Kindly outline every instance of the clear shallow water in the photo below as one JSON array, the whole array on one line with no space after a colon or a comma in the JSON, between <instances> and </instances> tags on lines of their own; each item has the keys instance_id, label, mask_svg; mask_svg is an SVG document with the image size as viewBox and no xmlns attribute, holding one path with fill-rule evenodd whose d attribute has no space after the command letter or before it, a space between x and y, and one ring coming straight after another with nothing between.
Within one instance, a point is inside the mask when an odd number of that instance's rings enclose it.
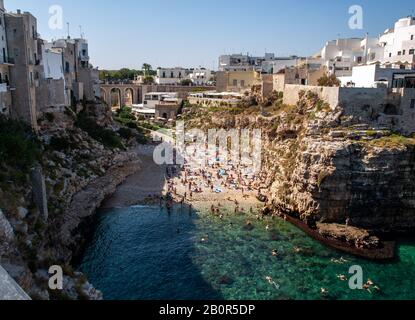
<instances>
[{"instance_id":1,"label":"clear shallow water","mask_svg":"<svg viewBox=\"0 0 415 320\"><path fill-rule=\"evenodd\" d=\"M97 226L92 239L86 250L79 269L87 274L90 282L104 293L104 298L109 300L126 299L156 300L161 299L224 299L228 300L251 299L265 300L286 299L415 299L415 243L400 244L398 261L389 263L377 263L345 255L329 249L312 239L290 224L279 219L258 222L253 217L228 215L222 220L203 213L189 215L188 208L181 211L179 206L171 215L157 207L137 206L129 208L101 211L97 217ZM342 274L348 276L349 267L356 264L362 266L365 280L370 279L381 288L381 292L371 292L349 289L348 282L339 280L337 275ZM248 231L243 228L248 218L252 221L255 229ZM305 249L302 254L293 253L294 246ZM345 258L347 263L339 264L331 260ZM275 248L281 254L274 258L271 253ZM322 286L328 290L326 297L321 294ZM274 284L269 283L265 277L272 277ZM271 230L266 231L267 224L271 225ZM208 235L210 240L202 241Z\"/></svg>"}]
</instances>

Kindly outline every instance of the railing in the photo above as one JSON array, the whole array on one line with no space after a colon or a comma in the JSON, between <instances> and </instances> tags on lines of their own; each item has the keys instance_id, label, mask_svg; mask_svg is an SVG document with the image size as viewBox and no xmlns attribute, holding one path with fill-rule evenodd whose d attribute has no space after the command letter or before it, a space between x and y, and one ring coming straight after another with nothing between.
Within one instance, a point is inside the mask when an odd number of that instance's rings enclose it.
<instances>
[{"instance_id":1,"label":"railing","mask_svg":"<svg viewBox=\"0 0 415 320\"><path fill-rule=\"evenodd\" d=\"M4 57L2 63L5 64L14 64L15 62L16 61L12 58L8 57Z\"/></svg>"}]
</instances>

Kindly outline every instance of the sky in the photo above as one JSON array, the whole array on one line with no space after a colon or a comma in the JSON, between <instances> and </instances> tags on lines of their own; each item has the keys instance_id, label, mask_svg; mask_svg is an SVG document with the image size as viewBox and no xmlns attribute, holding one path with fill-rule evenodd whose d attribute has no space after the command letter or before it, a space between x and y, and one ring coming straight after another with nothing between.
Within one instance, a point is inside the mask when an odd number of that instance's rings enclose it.
<instances>
[{"instance_id":1,"label":"sky","mask_svg":"<svg viewBox=\"0 0 415 320\"><path fill-rule=\"evenodd\" d=\"M6 11L15 11L19 9L30 12L38 18L38 31L43 39L50 40L67 36L67 22L72 37L80 37L80 25L89 43L91 63L101 69L119 69L123 67L141 69L142 63L150 63L154 68L175 66L217 68L218 58L221 54L239 53L249 53L255 55L262 55L266 52L272 52L279 56L296 55L303 56L312 55L319 51L327 41L341 37L364 37L367 32L371 36L377 36L386 29L392 27L396 20L415 13L415 0L395 0L391 2L371 0L299 0L291 1L273 0L116 0L5 0ZM363 29L353 30L349 28L349 8L354 5L360 5L363 10ZM63 11L63 30L52 30L49 26L50 15L49 10L52 5L60 5Z\"/></svg>"}]
</instances>

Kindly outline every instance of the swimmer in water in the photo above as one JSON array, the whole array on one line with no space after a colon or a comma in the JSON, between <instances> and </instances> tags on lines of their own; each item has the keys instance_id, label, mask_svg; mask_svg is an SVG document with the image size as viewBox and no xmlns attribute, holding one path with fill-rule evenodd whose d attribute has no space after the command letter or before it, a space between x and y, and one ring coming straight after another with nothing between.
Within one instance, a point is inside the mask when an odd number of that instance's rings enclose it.
<instances>
[{"instance_id":1,"label":"swimmer in water","mask_svg":"<svg viewBox=\"0 0 415 320\"><path fill-rule=\"evenodd\" d=\"M342 281L347 281L347 277L344 275L337 275L337 278L341 280Z\"/></svg>"}]
</instances>

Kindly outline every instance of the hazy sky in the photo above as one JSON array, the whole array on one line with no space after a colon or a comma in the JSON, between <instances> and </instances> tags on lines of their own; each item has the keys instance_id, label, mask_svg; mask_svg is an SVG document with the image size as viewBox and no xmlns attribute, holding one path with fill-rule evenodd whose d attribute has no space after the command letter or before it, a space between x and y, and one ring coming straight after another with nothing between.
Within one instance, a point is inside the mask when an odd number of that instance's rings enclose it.
<instances>
[{"instance_id":1,"label":"hazy sky","mask_svg":"<svg viewBox=\"0 0 415 320\"><path fill-rule=\"evenodd\" d=\"M367 32L374 37L392 25L396 19L415 13L415 0L396 0L392 2L369 0L301 0L291 1L267 0L132 0L5 0L6 11L14 11L18 8L30 12L38 18L38 28L42 38L49 40L67 35L66 21L70 23L70 33L72 37L80 37L79 25L81 24L86 37L89 41L91 61L94 65L103 68L117 69L122 67L139 68L145 62L150 63L154 68L160 66L209 67L217 67L218 56L224 53L239 52L262 55L265 51L274 52L278 55L310 55L316 53L326 41L339 37L362 37ZM363 6L364 30L351 30L348 26L349 16L349 7L356 4ZM50 16L49 9L53 5L60 5L63 9L64 30L51 30L48 25Z\"/></svg>"}]
</instances>

